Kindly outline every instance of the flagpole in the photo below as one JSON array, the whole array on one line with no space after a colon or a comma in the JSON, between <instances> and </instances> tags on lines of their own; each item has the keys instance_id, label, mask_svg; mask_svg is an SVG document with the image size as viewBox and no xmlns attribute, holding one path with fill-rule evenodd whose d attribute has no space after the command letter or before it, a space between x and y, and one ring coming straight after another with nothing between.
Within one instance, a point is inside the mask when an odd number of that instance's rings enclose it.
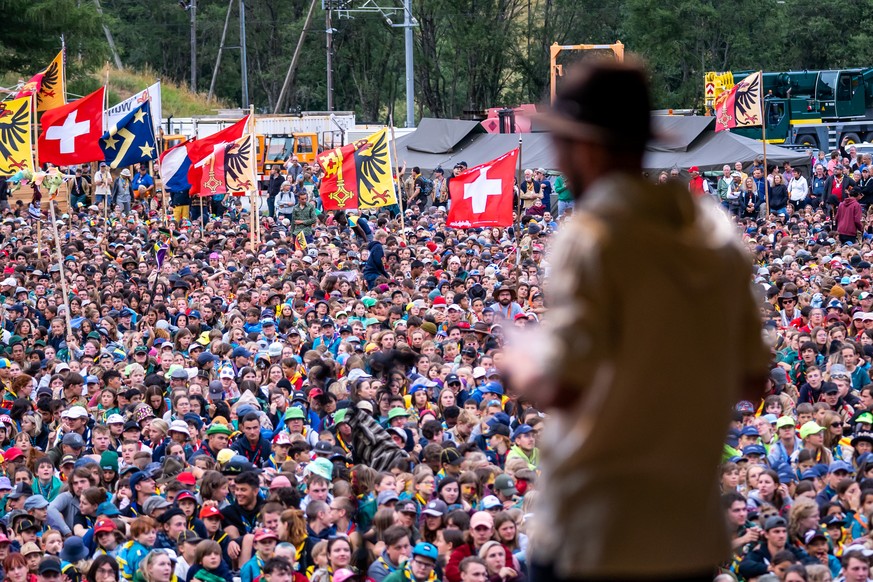
<instances>
[{"instance_id":1,"label":"flagpole","mask_svg":"<svg viewBox=\"0 0 873 582\"><path fill-rule=\"evenodd\" d=\"M32 141L34 156L34 166L32 169L35 174L40 167L39 156L39 124L37 115L36 94L30 94L30 104L32 119L32 126L33 136Z\"/></svg>"},{"instance_id":2,"label":"flagpole","mask_svg":"<svg viewBox=\"0 0 873 582\"><path fill-rule=\"evenodd\" d=\"M518 195L519 200L516 215L516 225L517 225L515 234L516 244L516 254L517 258L516 262L517 266L520 265L521 259L521 218L522 210L521 187L519 182L518 190L519 194ZM516 181L518 177L522 176L522 153L523 139L520 135L518 142L518 159Z\"/></svg>"},{"instance_id":3,"label":"flagpole","mask_svg":"<svg viewBox=\"0 0 873 582\"><path fill-rule=\"evenodd\" d=\"M766 213L769 218L770 213L769 192L769 168L767 162L767 156L766 122L766 113L762 117L762 143L763 157L765 180L764 179L765 195Z\"/></svg>"},{"instance_id":4,"label":"flagpole","mask_svg":"<svg viewBox=\"0 0 873 582\"><path fill-rule=\"evenodd\" d=\"M402 184L400 180L399 171L396 175L397 189L397 199L401 222L401 232L404 244L408 245L407 236L405 230L405 218L402 203ZM389 164L392 168L396 168L397 156L396 147L395 130L393 120L393 112L391 112L389 116L389 123L391 131L391 141L394 160L394 164L392 164L389 155Z\"/></svg>"},{"instance_id":5,"label":"flagpole","mask_svg":"<svg viewBox=\"0 0 873 582\"><path fill-rule=\"evenodd\" d=\"M63 257L60 242L56 221L56 216L54 200L50 199L49 206L52 226L58 260L61 283L65 309L65 319L68 337L72 337L72 332L68 291L66 282Z\"/></svg>"},{"instance_id":6,"label":"flagpole","mask_svg":"<svg viewBox=\"0 0 873 582\"><path fill-rule=\"evenodd\" d=\"M257 176L253 173L251 177L252 183L251 195L252 205L252 241L253 251L255 251L255 244L260 244L259 194L257 184ZM254 105L250 103L249 110L248 131L251 143L250 150L250 157L254 155L254 149L256 146L254 135L255 131L255 118ZM250 160L249 166L256 172L254 165Z\"/></svg>"}]
</instances>

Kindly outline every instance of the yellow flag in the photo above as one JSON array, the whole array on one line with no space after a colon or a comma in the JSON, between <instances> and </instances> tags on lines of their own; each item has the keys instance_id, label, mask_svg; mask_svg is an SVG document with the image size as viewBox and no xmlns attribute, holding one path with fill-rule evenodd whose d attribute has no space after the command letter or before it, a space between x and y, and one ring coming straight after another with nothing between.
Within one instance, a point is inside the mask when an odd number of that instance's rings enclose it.
<instances>
[{"instance_id":1,"label":"yellow flag","mask_svg":"<svg viewBox=\"0 0 873 582\"><path fill-rule=\"evenodd\" d=\"M386 206L397 203L389 152L388 130L384 128L378 132L356 142L354 155L358 185L359 203L358 207L362 209Z\"/></svg>"},{"instance_id":2,"label":"yellow flag","mask_svg":"<svg viewBox=\"0 0 873 582\"><path fill-rule=\"evenodd\" d=\"M0 175L11 176L20 171L28 170L33 171L32 138L32 116L31 97L23 97L23 98L0 102Z\"/></svg>"},{"instance_id":3,"label":"yellow flag","mask_svg":"<svg viewBox=\"0 0 873 582\"><path fill-rule=\"evenodd\" d=\"M44 71L39 91L37 94L37 111L40 112L59 107L66 104L65 94L66 86L64 58L64 52L62 49L55 58Z\"/></svg>"}]
</instances>

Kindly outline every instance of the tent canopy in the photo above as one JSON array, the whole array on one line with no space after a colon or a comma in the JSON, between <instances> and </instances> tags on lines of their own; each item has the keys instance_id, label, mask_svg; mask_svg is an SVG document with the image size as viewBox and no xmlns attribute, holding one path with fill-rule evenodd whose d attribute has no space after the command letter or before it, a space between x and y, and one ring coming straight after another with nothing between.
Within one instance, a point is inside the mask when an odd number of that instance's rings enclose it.
<instances>
[{"instance_id":1,"label":"tent canopy","mask_svg":"<svg viewBox=\"0 0 873 582\"><path fill-rule=\"evenodd\" d=\"M763 142L745 137L727 131L715 133L714 128L714 117L675 117L659 116L654 118L654 129L659 139L648 147L643 162L644 169L652 173L677 167L685 171L691 166L698 166L701 172L720 171L725 164L732 165L738 161L748 168L756 158L763 155ZM808 174L809 160L803 153L769 144L767 148L767 161L770 165L788 162L793 166L804 168L804 172Z\"/></svg>"},{"instance_id":2,"label":"tent canopy","mask_svg":"<svg viewBox=\"0 0 873 582\"><path fill-rule=\"evenodd\" d=\"M398 138L396 142L398 165L405 163L408 168L415 166L421 168L423 172L428 173L439 167L448 173L456 163L463 161L470 167L489 161L519 146L519 137L523 140L521 163L523 168L531 168L542 167L553 171L557 166L550 135L542 133L514 134L500 134L476 133L458 143L452 151L440 152L425 152L415 147L421 144L421 124L416 131L406 136Z\"/></svg>"},{"instance_id":3,"label":"tent canopy","mask_svg":"<svg viewBox=\"0 0 873 582\"><path fill-rule=\"evenodd\" d=\"M451 152L472 133L485 133L485 129L477 121L448 120L429 118L423 118L416 129L405 142L408 149L429 154L442 154Z\"/></svg>"},{"instance_id":4,"label":"tent canopy","mask_svg":"<svg viewBox=\"0 0 873 582\"><path fill-rule=\"evenodd\" d=\"M463 161L470 167L489 161L517 147L522 138L521 168L544 168L550 171L557 170L557 161L551 135L544 133L506 134L486 134L476 122L424 118L414 132L396 139L398 165L405 163L407 167L419 166L426 175L439 166L447 172L458 162ZM738 161L748 168L755 159L763 154L763 143L727 131L715 133L713 117L653 116L653 129L658 137L648 146L643 162L644 170L651 174L677 167L684 171L695 164L703 172L720 170L724 164L732 165ZM794 166L800 166L808 175L809 161L803 153L773 145L767 145L768 164L782 164L787 161Z\"/></svg>"}]
</instances>

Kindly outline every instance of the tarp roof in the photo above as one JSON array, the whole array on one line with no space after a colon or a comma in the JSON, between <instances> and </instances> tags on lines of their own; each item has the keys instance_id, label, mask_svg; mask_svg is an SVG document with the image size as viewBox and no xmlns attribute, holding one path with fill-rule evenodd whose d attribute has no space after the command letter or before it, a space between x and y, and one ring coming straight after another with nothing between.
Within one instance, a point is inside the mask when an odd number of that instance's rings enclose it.
<instances>
[{"instance_id":1,"label":"tarp roof","mask_svg":"<svg viewBox=\"0 0 873 582\"><path fill-rule=\"evenodd\" d=\"M558 168L552 140L547 133L501 134L485 134L477 122L424 118L415 132L397 139L397 162L408 167L419 166L425 174L440 166L448 172L458 161L465 161L470 167L489 161L518 146L519 137L523 139L521 168L542 168L553 171ZM653 121L655 133L659 136L648 148L644 160L644 169L651 173L678 167L684 171L693 164L703 171L720 171L723 165L739 161L748 167L763 151L763 143L728 132L714 133L714 117L654 116ZM808 167L809 162L804 154L770 144L767 148L768 164L780 164L788 160L793 166Z\"/></svg>"},{"instance_id":2,"label":"tarp roof","mask_svg":"<svg viewBox=\"0 0 873 582\"><path fill-rule=\"evenodd\" d=\"M474 136L460 144L452 152L438 153L426 153L416 150L409 146L411 140L416 139L419 130L396 140L398 164L406 163L408 169L417 165L426 175L435 168L441 167L448 173L456 163L463 161L470 167L489 161L517 147L519 138L523 139L521 162L523 168L532 168L541 167L553 171L557 166L550 135L542 133L514 134L490 134L484 133Z\"/></svg>"},{"instance_id":3,"label":"tarp roof","mask_svg":"<svg viewBox=\"0 0 873 582\"><path fill-rule=\"evenodd\" d=\"M648 148L643 163L644 169L650 172L669 170L674 167L684 170L691 166L698 166L701 172L720 171L725 163L733 166L734 162L741 161L746 168L759 156L763 155L763 143L728 131L716 133L714 129L714 118L700 117L655 117L654 130L663 137ZM767 164L782 164L787 160L792 166L809 167L809 158L801 152L769 144L767 148Z\"/></svg>"},{"instance_id":4,"label":"tarp roof","mask_svg":"<svg viewBox=\"0 0 873 582\"><path fill-rule=\"evenodd\" d=\"M696 140L714 124L714 117L680 116L653 116L652 120L653 130L656 136L647 149L651 151L677 152L682 151L688 151Z\"/></svg>"},{"instance_id":5,"label":"tarp roof","mask_svg":"<svg viewBox=\"0 0 873 582\"><path fill-rule=\"evenodd\" d=\"M414 151L432 154L439 154L451 152L472 133L486 133L484 129L479 122L473 121L455 120L428 118L423 118L416 129L405 142L407 148Z\"/></svg>"}]
</instances>

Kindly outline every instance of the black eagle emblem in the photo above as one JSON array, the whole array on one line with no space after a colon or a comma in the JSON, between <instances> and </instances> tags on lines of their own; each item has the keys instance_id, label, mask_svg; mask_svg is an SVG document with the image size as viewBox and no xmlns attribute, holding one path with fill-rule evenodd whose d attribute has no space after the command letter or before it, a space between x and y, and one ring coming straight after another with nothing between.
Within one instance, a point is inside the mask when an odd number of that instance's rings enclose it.
<instances>
[{"instance_id":1,"label":"black eagle emblem","mask_svg":"<svg viewBox=\"0 0 873 582\"><path fill-rule=\"evenodd\" d=\"M383 132L379 139L372 144L366 140L361 140L355 143L354 155L356 172L359 185L359 195L366 204L371 204L376 199L386 198L390 193L376 192L376 187L380 182L390 171L389 162L387 133ZM370 200L363 200L364 193L369 194Z\"/></svg>"},{"instance_id":2,"label":"black eagle emblem","mask_svg":"<svg viewBox=\"0 0 873 582\"><path fill-rule=\"evenodd\" d=\"M249 161L251 154L252 140L250 135L240 142L233 142L226 147L225 154L225 175L228 191L235 192L247 191L253 189L252 178L250 175L246 175L249 168Z\"/></svg>"},{"instance_id":3,"label":"black eagle emblem","mask_svg":"<svg viewBox=\"0 0 873 582\"><path fill-rule=\"evenodd\" d=\"M24 162L17 162L11 158L13 152L19 150L26 141L29 129L29 104L25 100L17 111L10 110L7 103L0 103L0 157L9 167L0 167L0 171L7 173L18 171L14 168L21 169Z\"/></svg>"},{"instance_id":4,"label":"black eagle emblem","mask_svg":"<svg viewBox=\"0 0 873 582\"><path fill-rule=\"evenodd\" d=\"M735 95L735 109L738 120L743 119L745 124L758 124L760 121L756 112L760 106L760 75L754 75L750 82L743 81L737 87Z\"/></svg>"},{"instance_id":5,"label":"black eagle emblem","mask_svg":"<svg viewBox=\"0 0 873 582\"><path fill-rule=\"evenodd\" d=\"M37 102L41 107L44 97L55 97L57 92L60 88L60 71L56 60L54 59L46 70L41 82L41 86L40 90L37 94Z\"/></svg>"}]
</instances>

